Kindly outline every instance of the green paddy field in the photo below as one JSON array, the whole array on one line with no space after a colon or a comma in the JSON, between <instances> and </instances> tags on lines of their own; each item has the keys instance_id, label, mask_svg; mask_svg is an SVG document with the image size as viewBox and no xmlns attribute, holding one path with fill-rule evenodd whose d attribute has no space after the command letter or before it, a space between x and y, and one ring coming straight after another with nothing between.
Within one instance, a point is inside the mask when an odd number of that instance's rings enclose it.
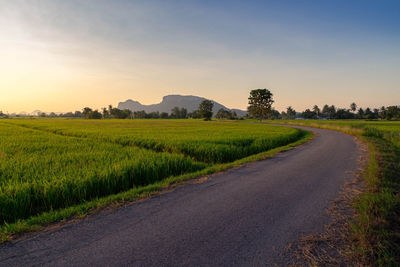
<instances>
[{"instance_id":1,"label":"green paddy field","mask_svg":"<svg viewBox=\"0 0 400 267\"><path fill-rule=\"evenodd\" d=\"M91 120L69 119L6 119L0 121L0 222L4 225L35 217L43 213L61 210L112 195L153 184L168 178L199 172L293 143L305 137L306 133L300 130L276 126L233 122L207 122L196 120Z\"/></svg>"}]
</instances>

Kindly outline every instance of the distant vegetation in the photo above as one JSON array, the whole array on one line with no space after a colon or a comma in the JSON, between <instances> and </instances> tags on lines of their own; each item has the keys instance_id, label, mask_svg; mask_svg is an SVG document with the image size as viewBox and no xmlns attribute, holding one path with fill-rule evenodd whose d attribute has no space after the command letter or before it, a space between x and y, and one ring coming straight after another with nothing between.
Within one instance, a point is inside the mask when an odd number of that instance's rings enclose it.
<instances>
[{"instance_id":1,"label":"distant vegetation","mask_svg":"<svg viewBox=\"0 0 400 267\"><path fill-rule=\"evenodd\" d=\"M298 118L307 119L367 119L371 120L375 119L390 120L400 120L400 106L391 106L371 109L369 107L364 110L363 108L357 108L356 104L352 103L348 109L344 108L337 108L333 105L323 105L322 110L316 105L311 109L307 109L302 112L296 112L292 107L288 107L286 111L277 116L276 119L294 119Z\"/></svg>"},{"instance_id":2,"label":"distant vegetation","mask_svg":"<svg viewBox=\"0 0 400 267\"><path fill-rule=\"evenodd\" d=\"M225 108L221 108L214 114L213 112L214 102L206 99L201 101L197 109L190 112L185 108L177 106L171 109L170 113L165 112L153 111L148 113L143 110L139 111L132 111L129 109L122 109L116 108L110 105L99 110L93 110L92 108L86 107L81 111L62 113L57 114L53 112L49 113L40 112L34 115L18 114L5 114L0 111L0 118L17 117L57 117L74 118L97 119L185 119L190 118L197 119L202 118L209 121L213 116L217 119L224 119L233 120L249 118L261 120L266 119L270 120L281 119L285 120L296 119L337 119L400 120L400 106L392 106L376 108L364 108L358 107L356 103L351 103L348 108L337 108L336 106L327 104L323 105L322 109L316 104L310 109L298 112L290 106L285 111L279 112L271 106L274 102L273 95L268 88L251 90L248 100L248 113L244 116L238 116L236 112ZM191 96L167 96L163 101L172 97L193 98L197 100L202 98Z\"/></svg>"},{"instance_id":3,"label":"distant vegetation","mask_svg":"<svg viewBox=\"0 0 400 267\"><path fill-rule=\"evenodd\" d=\"M327 120L347 120L351 119L366 120L400 120L400 106L392 106L376 108L373 109L369 108L364 109L360 108L354 110L354 102L348 109L344 108L338 108L333 105L324 105L321 110L317 105L314 105L312 109L307 109L299 113L290 106L284 111L280 112L272 108L270 110L266 115L260 116L254 115L249 109L249 118L259 119L262 117L263 119L276 120L305 119L309 119L314 120L318 119Z\"/></svg>"},{"instance_id":4,"label":"distant vegetation","mask_svg":"<svg viewBox=\"0 0 400 267\"><path fill-rule=\"evenodd\" d=\"M3 113L4 112L0 111L0 118L8 118L8 115Z\"/></svg>"},{"instance_id":5,"label":"distant vegetation","mask_svg":"<svg viewBox=\"0 0 400 267\"><path fill-rule=\"evenodd\" d=\"M236 113L236 112L232 111L234 112L224 109L221 108L217 113L215 117L218 119L220 119L235 120L239 119L239 118Z\"/></svg>"},{"instance_id":6,"label":"distant vegetation","mask_svg":"<svg viewBox=\"0 0 400 267\"><path fill-rule=\"evenodd\" d=\"M174 107L170 113L162 112L153 112L147 113L144 111L132 111L128 109L121 110L110 105L106 108L102 108L101 110L93 110L92 108L86 107L81 111L70 112L57 114L53 112L49 114L44 113L40 113L36 116L28 115L15 115L15 117L27 117L68 118L102 119L185 119L190 118L197 119L202 118L206 120L210 120L213 114L212 110L213 106L213 102L209 100L203 100L195 111L188 113L187 109L179 107ZM235 119L239 119L235 112L229 111L231 110L221 108L218 113L218 118L222 118L234 120ZM0 118L8 118L9 116L0 112Z\"/></svg>"}]
</instances>

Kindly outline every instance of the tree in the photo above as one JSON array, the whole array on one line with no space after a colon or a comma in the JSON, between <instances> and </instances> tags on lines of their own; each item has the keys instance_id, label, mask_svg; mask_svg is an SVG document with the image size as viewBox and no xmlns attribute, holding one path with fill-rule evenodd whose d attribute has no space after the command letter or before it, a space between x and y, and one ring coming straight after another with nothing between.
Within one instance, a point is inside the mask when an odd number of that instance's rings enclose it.
<instances>
[{"instance_id":1,"label":"tree","mask_svg":"<svg viewBox=\"0 0 400 267\"><path fill-rule=\"evenodd\" d=\"M356 103L353 102L352 104L351 102L350 109L353 113L354 112L357 110L357 106Z\"/></svg>"},{"instance_id":2,"label":"tree","mask_svg":"<svg viewBox=\"0 0 400 267\"><path fill-rule=\"evenodd\" d=\"M270 113L267 115L267 119L271 120L280 119L282 118L281 113L278 111L272 108Z\"/></svg>"},{"instance_id":3,"label":"tree","mask_svg":"<svg viewBox=\"0 0 400 267\"><path fill-rule=\"evenodd\" d=\"M220 108L215 116L215 118L220 119L227 119L229 116L229 111L226 110L222 108Z\"/></svg>"},{"instance_id":4,"label":"tree","mask_svg":"<svg viewBox=\"0 0 400 267\"><path fill-rule=\"evenodd\" d=\"M389 106L388 108L387 106L386 113L386 119L390 120L393 119L400 119L400 107L394 106Z\"/></svg>"},{"instance_id":5,"label":"tree","mask_svg":"<svg viewBox=\"0 0 400 267\"><path fill-rule=\"evenodd\" d=\"M151 119L156 119L160 118L160 113L157 111L153 111L155 112L152 112L148 114L144 117Z\"/></svg>"},{"instance_id":6,"label":"tree","mask_svg":"<svg viewBox=\"0 0 400 267\"><path fill-rule=\"evenodd\" d=\"M109 113L107 109L108 108L103 107L105 108L102 108L103 118L108 118L109 117Z\"/></svg>"},{"instance_id":7,"label":"tree","mask_svg":"<svg viewBox=\"0 0 400 267\"><path fill-rule=\"evenodd\" d=\"M306 119L315 119L317 115L316 112L309 110L311 109L307 109L302 113L302 117Z\"/></svg>"},{"instance_id":8,"label":"tree","mask_svg":"<svg viewBox=\"0 0 400 267\"><path fill-rule=\"evenodd\" d=\"M378 114L380 119L385 119L386 117L386 108L383 106L382 106L379 111Z\"/></svg>"},{"instance_id":9,"label":"tree","mask_svg":"<svg viewBox=\"0 0 400 267\"><path fill-rule=\"evenodd\" d=\"M90 116L89 115L93 110L91 108L87 107L85 107L82 112L82 114L86 119Z\"/></svg>"},{"instance_id":10,"label":"tree","mask_svg":"<svg viewBox=\"0 0 400 267\"><path fill-rule=\"evenodd\" d=\"M187 118L187 109L183 108L175 107L171 110L171 117L174 118L183 118L181 119Z\"/></svg>"},{"instance_id":11,"label":"tree","mask_svg":"<svg viewBox=\"0 0 400 267\"><path fill-rule=\"evenodd\" d=\"M198 109L198 112L201 118L203 118L206 120L211 120L211 118L213 114L212 110L214 105L212 101L208 100L205 100L201 102Z\"/></svg>"},{"instance_id":12,"label":"tree","mask_svg":"<svg viewBox=\"0 0 400 267\"><path fill-rule=\"evenodd\" d=\"M351 119L355 117L354 113L351 113L349 109L343 109L339 108L339 110L338 108L335 115L335 119Z\"/></svg>"},{"instance_id":13,"label":"tree","mask_svg":"<svg viewBox=\"0 0 400 267\"><path fill-rule=\"evenodd\" d=\"M271 111L272 104L274 103L273 96L273 94L267 89L255 89L250 92L250 95L248 99L249 101L248 112L251 117L255 117L261 121L263 119L267 117L267 116Z\"/></svg>"},{"instance_id":14,"label":"tree","mask_svg":"<svg viewBox=\"0 0 400 267\"><path fill-rule=\"evenodd\" d=\"M239 119L239 118L236 112L234 111L233 110L231 119L235 120Z\"/></svg>"},{"instance_id":15,"label":"tree","mask_svg":"<svg viewBox=\"0 0 400 267\"><path fill-rule=\"evenodd\" d=\"M295 119L296 117L296 112L290 105L287 109L286 114L289 120L290 119Z\"/></svg>"},{"instance_id":16,"label":"tree","mask_svg":"<svg viewBox=\"0 0 400 267\"><path fill-rule=\"evenodd\" d=\"M364 110L361 108L359 108L358 113L359 118L362 119L364 118Z\"/></svg>"},{"instance_id":17,"label":"tree","mask_svg":"<svg viewBox=\"0 0 400 267\"><path fill-rule=\"evenodd\" d=\"M328 116L331 120L332 119L335 117L336 113L336 107L333 105L331 105L328 110Z\"/></svg>"},{"instance_id":18,"label":"tree","mask_svg":"<svg viewBox=\"0 0 400 267\"><path fill-rule=\"evenodd\" d=\"M0 118L7 118L8 116L9 115L5 114L1 111L0 112Z\"/></svg>"},{"instance_id":19,"label":"tree","mask_svg":"<svg viewBox=\"0 0 400 267\"><path fill-rule=\"evenodd\" d=\"M119 119L123 119L132 118L132 111L128 109L121 110L121 109L116 108L112 108L111 104L110 106L109 104L109 109L108 113L110 117Z\"/></svg>"},{"instance_id":20,"label":"tree","mask_svg":"<svg viewBox=\"0 0 400 267\"><path fill-rule=\"evenodd\" d=\"M74 117L82 117L83 116L81 112L79 111L75 111L74 113Z\"/></svg>"},{"instance_id":21,"label":"tree","mask_svg":"<svg viewBox=\"0 0 400 267\"><path fill-rule=\"evenodd\" d=\"M194 111L188 114L189 119L190 118L197 119L201 118L201 117L198 110L194 110Z\"/></svg>"},{"instance_id":22,"label":"tree","mask_svg":"<svg viewBox=\"0 0 400 267\"><path fill-rule=\"evenodd\" d=\"M146 114L147 115L145 111L143 110L141 111L135 111L134 114L134 118L142 119L146 118Z\"/></svg>"},{"instance_id":23,"label":"tree","mask_svg":"<svg viewBox=\"0 0 400 267\"><path fill-rule=\"evenodd\" d=\"M89 112L87 118L90 119L100 119L102 118L102 114L97 110L96 110Z\"/></svg>"},{"instance_id":24,"label":"tree","mask_svg":"<svg viewBox=\"0 0 400 267\"><path fill-rule=\"evenodd\" d=\"M221 108L222 109L219 109L215 117L218 119L226 119L233 120L238 119L237 116L236 112L232 112L232 111Z\"/></svg>"},{"instance_id":25,"label":"tree","mask_svg":"<svg viewBox=\"0 0 400 267\"><path fill-rule=\"evenodd\" d=\"M319 116L321 112L319 107L316 105L315 106L314 104L313 111L317 116Z\"/></svg>"},{"instance_id":26,"label":"tree","mask_svg":"<svg viewBox=\"0 0 400 267\"><path fill-rule=\"evenodd\" d=\"M61 113L60 117L66 117L70 118L74 117L74 113L70 112L66 112L68 113L62 114Z\"/></svg>"},{"instance_id":27,"label":"tree","mask_svg":"<svg viewBox=\"0 0 400 267\"><path fill-rule=\"evenodd\" d=\"M169 116L170 115L166 112L162 112L160 115L160 118L165 119L167 119Z\"/></svg>"},{"instance_id":28,"label":"tree","mask_svg":"<svg viewBox=\"0 0 400 267\"><path fill-rule=\"evenodd\" d=\"M171 111L171 117L174 118L179 118L180 112L180 111L179 107L174 107Z\"/></svg>"},{"instance_id":29,"label":"tree","mask_svg":"<svg viewBox=\"0 0 400 267\"><path fill-rule=\"evenodd\" d=\"M365 111L365 118L368 119L374 119L373 113L369 107L367 107Z\"/></svg>"},{"instance_id":30,"label":"tree","mask_svg":"<svg viewBox=\"0 0 400 267\"><path fill-rule=\"evenodd\" d=\"M326 104L323 106L322 113L324 117L328 117L329 115L329 106Z\"/></svg>"},{"instance_id":31,"label":"tree","mask_svg":"<svg viewBox=\"0 0 400 267\"><path fill-rule=\"evenodd\" d=\"M374 107L373 112L374 119L378 119L379 117L379 109L375 108Z\"/></svg>"},{"instance_id":32,"label":"tree","mask_svg":"<svg viewBox=\"0 0 400 267\"><path fill-rule=\"evenodd\" d=\"M186 119L188 114L187 109L182 107L180 110L180 116L182 119Z\"/></svg>"}]
</instances>

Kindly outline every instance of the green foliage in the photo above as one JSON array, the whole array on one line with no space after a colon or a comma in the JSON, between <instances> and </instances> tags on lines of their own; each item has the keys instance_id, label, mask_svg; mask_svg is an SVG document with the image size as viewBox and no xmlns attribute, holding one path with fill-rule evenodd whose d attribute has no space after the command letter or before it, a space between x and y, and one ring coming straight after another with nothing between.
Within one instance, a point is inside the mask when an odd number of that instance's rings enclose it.
<instances>
[{"instance_id":1,"label":"green foliage","mask_svg":"<svg viewBox=\"0 0 400 267\"><path fill-rule=\"evenodd\" d=\"M357 107L356 103L353 102L352 104L351 102L350 109L353 113L354 112L356 111Z\"/></svg>"},{"instance_id":2,"label":"green foliage","mask_svg":"<svg viewBox=\"0 0 400 267\"><path fill-rule=\"evenodd\" d=\"M187 109L183 108L175 107L171 110L171 118L182 119L183 119L187 118L188 112L187 114Z\"/></svg>"},{"instance_id":3,"label":"green foliage","mask_svg":"<svg viewBox=\"0 0 400 267\"><path fill-rule=\"evenodd\" d=\"M249 101L248 111L250 116L261 120L267 118L268 115L271 111L272 104L274 103L273 96L273 94L267 89L255 89L250 92L250 95L248 99Z\"/></svg>"},{"instance_id":4,"label":"green foliage","mask_svg":"<svg viewBox=\"0 0 400 267\"><path fill-rule=\"evenodd\" d=\"M217 163L230 162L294 142L303 136L303 132L298 130L274 126L232 123L221 123L186 120L99 120L65 119L13 119L0 122L0 222L13 222L53 210L58 210L137 187L145 186L170 177L200 171Z\"/></svg>"},{"instance_id":5,"label":"green foliage","mask_svg":"<svg viewBox=\"0 0 400 267\"><path fill-rule=\"evenodd\" d=\"M193 112L189 113L188 112L188 117L194 119L200 119L201 117L198 110L194 110Z\"/></svg>"},{"instance_id":6,"label":"green foliage","mask_svg":"<svg viewBox=\"0 0 400 267\"><path fill-rule=\"evenodd\" d=\"M282 119L295 119L296 117L296 111L290 106L289 106L286 111L287 112L282 112L281 117L282 115Z\"/></svg>"},{"instance_id":7,"label":"green foliage","mask_svg":"<svg viewBox=\"0 0 400 267\"><path fill-rule=\"evenodd\" d=\"M317 113L313 111L309 110L311 109L307 109L302 113L302 117L306 119L315 119L317 117Z\"/></svg>"},{"instance_id":8,"label":"green foliage","mask_svg":"<svg viewBox=\"0 0 400 267\"><path fill-rule=\"evenodd\" d=\"M91 108L85 107L82 112L82 115L87 119L100 119L102 118L102 114L97 110L92 110ZM50 114L49 117L56 117L55 113L54 115Z\"/></svg>"},{"instance_id":9,"label":"green foliage","mask_svg":"<svg viewBox=\"0 0 400 267\"><path fill-rule=\"evenodd\" d=\"M400 119L400 106L389 106L388 108L387 106L386 113L386 118L389 120L395 119L398 120Z\"/></svg>"},{"instance_id":10,"label":"green foliage","mask_svg":"<svg viewBox=\"0 0 400 267\"><path fill-rule=\"evenodd\" d=\"M198 110L198 112L201 118L203 118L206 120L210 120L213 114L212 110L214 105L212 101L208 100L203 100L200 104Z\"/></svg>"},{"instance_id":11,"label":"green foliage","mask_svg":"<svg viewBox=\"0 0 400 267\"><path fill-rule=\"evenodd\" d=\"M122 110L117 108L112 108L109 112L111 118L122 119L132 118L132 111L131 111L127 109Z\"/></svg>"},{"instance_id":12,"label":"green foliage","mask_svg":"<svg viewBox=\"0 0 400 267\"><path fill-rule=\"evenodd\" d=\"M222 119L233 120L238 119L238 117L236 113L229 110L227 110L222 108L220 109L219 109L215 117L218 119Z\"/></svg>"}]
</instances>

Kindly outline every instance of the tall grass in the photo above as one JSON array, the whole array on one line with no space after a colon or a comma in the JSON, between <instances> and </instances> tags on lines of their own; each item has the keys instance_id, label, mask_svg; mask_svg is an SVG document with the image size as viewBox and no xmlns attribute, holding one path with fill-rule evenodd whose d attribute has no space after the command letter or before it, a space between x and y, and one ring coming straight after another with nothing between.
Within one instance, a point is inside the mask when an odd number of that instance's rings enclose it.
<instances>
[{"instance_id":1,"label":"tall grass","mask_svg":"<svg viewBox=\"0 0 400 267\"><path fill-rule=\"evenodd\" d=\"M193 161L182 155L166 153L158 153L133 147L125 147L115 144L97 142L92 140L72 137L66 137L0 124L0 149L1 153L0 170L0 222L12 222L18 219L22 219L41 212L65 207L95 198L123 191L135 187L150 184L167 177L195 171L205 168L206 164Z\"/></svg>"},{"instance_id":2,"label":"tall grass","mask_svg":"<svg viewBox=\"0 0 400 267\"><path fill-rule=\"evenodd\" d=\"M288 144L297 140L304 135L302 131L273 126L240 124L236 123L206 123L198 121L128 121L108 120L96 122L81 120L23 120L0 120L0 223L10 223L49 211L68 207L134 188L151 184L169 177L202 170L216 163L233 161L254 154Z\"/></svg>"},{"instance_id":3,"label":"tall grass","mask_svg":"<svg viewBox=\"0 0 400 267\"><path fill-rule=\"evenodd\" d=\"M264 125L234 123L230 122L225 123L207 122L192 120L110 120L92 121L72 119L62 119L58 120L46 119L14 120L8 121L14 124L43 131L47 131L60 135L89 138L103 142L109 142L129 146L135 146L160 152L180 153L199 161L210 163L225 163L296 141L303 136L304 132L294 129Z\"/></svg>"}]
</instances>

